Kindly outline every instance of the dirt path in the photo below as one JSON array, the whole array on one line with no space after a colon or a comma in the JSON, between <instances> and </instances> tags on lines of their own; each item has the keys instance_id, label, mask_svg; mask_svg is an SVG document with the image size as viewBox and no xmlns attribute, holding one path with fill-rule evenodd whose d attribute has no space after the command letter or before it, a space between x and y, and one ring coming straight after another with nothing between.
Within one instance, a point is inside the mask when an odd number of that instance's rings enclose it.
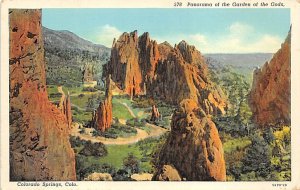
<instances>
[{"instance_id":1,"label":"dirt path","mask_svg":"<svg viewBox=\"0 0 300 190\"><path fill-rule=\"evenodd\" d=\"M84 134L80 134L79 124L77 123L75 123L72 128L71 133L72 136L77 136L84 140L89 140L92 142L102 142L103 144L110 145L117 145L132 144L144 139L152 137L157 137L163 134L168 130L148 123L146 125L152 128L150 133L149 134L145 131L141 129L136 128L137 132L137 134L133 136L127 137L128 138L119 137L115 139L102 137L93 137L91 133L93 129L88 129Z\"/></svg>"},{"instance_id":2,"label":"dirt path","mask_svg":"<svg viewBox=\"0 0 300 190\"><path fill-rule=\"evenodd\" d=\"M88 95L99 94L99 92L98 91L94 92L82 91L83 92L75 93L70 93L70 96L77 96L81 94Z\"/></svg>"},{"instance_id":3,"label":"dirt path","mask_svg":"<svg viewBox=\"0 0 300 190\"><path fill-rule=\"evenodd\" d=\"M130 114L133 118L137 118L136 117L134 113L131 108L126 104L128 103L123 102L123 103L119 101L119 103L120 103L126 107Z\"/></svg>"},{"instance_id":4,"label":"dirt path","mask_svg":"<svg viewBox=\"0 0 300 190\"><path fill-rule=\"evenodd\" d=\"M132 144L144 139L152 137L156 137L160 136L165 133L167 129L162 128L153 124L147 123L145 125L150 128L149 133L144 130L138 128L134 128L138 131L136 135L124 138L125 137L119 137L115 139L102 137L98 136L96 137L92 136L92 132L94 129L89 128L85 128L85 133L81 134L80 131L81 129L79 128L80 124L76 123L74 123L71 130L71 135L73 136L77 136L84 140L89 140L92 142L102 142L103 144L110 145L117 145ZM120 102L119 100L119 103L123 104L128 110L132 117L136 118L136 116L132 110L125 102ZM123 124L126 124L126 119L121 119L123 120L118 121ZM140 115L142 114L137 114Z\"/></svg>"}]
</instances>

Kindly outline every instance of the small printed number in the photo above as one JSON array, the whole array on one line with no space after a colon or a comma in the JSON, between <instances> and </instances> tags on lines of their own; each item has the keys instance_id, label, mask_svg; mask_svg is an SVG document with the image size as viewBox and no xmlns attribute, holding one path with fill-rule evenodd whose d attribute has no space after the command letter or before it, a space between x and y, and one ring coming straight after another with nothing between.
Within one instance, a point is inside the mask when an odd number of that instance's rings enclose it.
<instances>
[{"instance_id":1,"label":"small printed number","mask_svg":"<svg viewBox=\"0 0 300 190\"><path fill-rule=\"evenodd\" d=\"M182 2L174 2L174 6L177 7L181 7L182 6Z\"/></svg>"}]
</instances>

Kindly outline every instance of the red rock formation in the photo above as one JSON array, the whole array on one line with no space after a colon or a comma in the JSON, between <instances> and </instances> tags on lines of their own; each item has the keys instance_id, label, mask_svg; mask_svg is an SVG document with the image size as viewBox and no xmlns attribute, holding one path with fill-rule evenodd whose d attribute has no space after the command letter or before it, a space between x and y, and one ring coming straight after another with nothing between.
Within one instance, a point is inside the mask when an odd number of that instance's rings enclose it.
<instances>
[{"instance_id":1,"label":"red rock formation","mask_svg":"<svg viewBox=\"0 0 300 190\"><path fill-rule=\"evenodd\" d=\"M105 100L102 102L100 104L94 115L93 119L92 120L92 124L95 129L102 131L102 132L111 127L112 119L112 93L111 80L110 75L109 75L106 80L106 91Z\"/></svg>"},{"instance_id":2,"label":"red rock formation","mask_svg":"<svg viewBox=\"0 0 300 190\"><path fill-rule=\"evenodd\" d=\"M139 95L147 93L148 96L159 98L173 104L178 104L184 99L193 99L199 103L207 113L224 113L227 104L222 92L216 89L212 83L207 79L208 71L207 66L201 54L194 46L190 46L183 41L173 48L166 42L159 44L149 38L149 34L145 33L138 38L136 31L130 34L125 33L116 41L114 41L113 47L111 53L111 59L108 65L107 73L112 75L112 80L116 82L117 86L131 96Z\"/></svg>"},{"instance_id":3,"label":"red rock formation","mask_svg":"<svg viewBox=\"0 0 300 190\"><path fill-rule=\"evenodd\" d=\"M200 53L196 50L194 46L190 46L185 43L187 42L181 41L174 49L169 52L168 57L162 63L158 64L157 71L157 76L155 81L153 82L148 91L152 93L153 96L158 98L163 99L170 103L178 104L184 99L192 99L199 103L206 113L212 114L221 113L225 113L225 109L227 104L226 99L222 92L217 90L212 83L208 80L207 75L207 66L203 58Z\"/></svg>"},{"instance_id":4,"label":"red rock formation","mask_svg":"<svg viewBox=\"0 0 300 190\"><path fill-rule=\"evenodd\" d=\"M68 95L66 97L64 92L61 85L60 87L59 85L58 90L62 95L61 100L60 98L60 102L58 106L58 107L65 116L68 124L69 129L71 129L72 119L71 104L69 92L68 91Z\"/></svg>"},{"instance_id":5,"label":"red rock formation","mask_svg":"<svg viewBox=\"0 0 300 190\"><path fill-rule=\"evenodd\" d=\"M111 59L108 66L109 72L111 75L112 79L120 89L124 90L128 94L132 97L141 93L142 91L141 85L142 81L141 69L139 63L138 43L138 39L137 32L135 31L129 34L125 33L119 37L118 41L114 41L111 52Z\"/></svg>"},{"instance_id":6,"label":"red rock formation","mask_svg":"<svg viewBox=\"0 0 300 190\"><path fill-rule=\"evenodd\" d=\"M160 114L157 107L154 105L152 105L152 108L151 121L157 121L159 119L160 115Z\"/></svg>"},{"instance_id":7,"label":"red rock formation","mask_svg":"<svg viewBox=\"0 0 300 190\"><path fill-rule=\"evenodd\" d=\"M167 176L163 177L166 179L158 179L162 174L162 169L164 165L173 165L174 169L178 171L179 175L189 181L225 181L226 179L225 161L224 160L222 144L218 134L218 131L215 125L212 121L198 105L194 100L186 99L181 102L179 107L173 114L171 126L171 132L159 155L158 169L154 176L153 180L163 180L167 179Z\"/></svg>"},{"instance_id":8,"label":"red rock formation","mask_svg":"<svg viewBox=\"0 0 300 190\"><path fill-rule=\"evenodd\" d=\"M68 91L68 95L65 98L63 102L63 109L62 111L66 118L67 119L68 127L71 128L72 121L72 117L71 104L69 92Z\"/></svg>"},{"instance_id":9,"label":"red rock formation","mask_svg":"<svg viewBox=\"0 0 300 190\"><path fill-rule=\"evenodd\" d=\"M41 27L41 10L27 10L19 9L17 10L10 10L9 14L10 26L9 30L10 40L10 53L9 57L10 75L10 139L10 180L14 181L25 180L76 180L75 163L75 156L69 142L69 134L67 121L65 117L57 107L49 102L46 88L45 71L44 48Z\"/></svg>"},{"instance_id":10,"label":"red rock formation","mask_svg":"<svg viewBox=\"0 0 300 190\"><path fill-rule=\"evenodd\" d=\"M290 56L291 47L290 43L291 37L289 32L288 37L282 45L280 50L278 50L269 63L267 62L261 69L257 69L254 71L252 89L250 93L249 103L251 108L253 112L254 119L258 125L263 126L269 124L290 124L291 118L290 119L291 109L291 54Z\"/></svg>"}]
</instances>

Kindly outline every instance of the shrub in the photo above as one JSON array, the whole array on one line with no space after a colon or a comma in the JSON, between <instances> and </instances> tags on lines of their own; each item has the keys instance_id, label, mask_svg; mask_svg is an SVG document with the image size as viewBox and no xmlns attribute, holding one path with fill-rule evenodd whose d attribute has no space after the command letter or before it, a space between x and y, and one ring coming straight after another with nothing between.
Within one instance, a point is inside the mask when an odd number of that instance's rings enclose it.
<instances>
[{"instance_id":1,"label":"shrub","mask_svg":"<svg viewBox=\"0 0 300 190\"><path fill-rule=\"evenodd\" d=\"M92 87L85 87L81 90L84 91L91 92L95 92L98 90Z\"/></svg>"},{"instance_id":2,"label":"shrub","mask_svg":"<svg viewBox=\"0 0 300 190\"><path fill-rule=\"evenodd\" d=\"M69 140L72 148L77 147L79 147L84 144L85 141L80 139L80 137L76 136L78 137L72 136L71 136Z\"/></svg>"},{"instance_id":3,"label":"shrub","mask_svg":"<svg viewBox=\"0 0 300 190\"><path fill-rule=\"evenodd\" d=\"M243 165L242 168L242 172L244 173L255 172L258 178L259 177L265 177L270 173L271 167L271 151L269 145L265 142L263 138L258 135L254 135L253 137L252 135L252 143L246 151L246 154L242 161Z\"/></svg>"},{"instance_id":4,"label":"shrub","mask_svg":"<svg viewBox=\"0 0 300 190\"><path fill-rule=\"evenodd\" d=\"M95 130L92 135L95 136L101 136L107 138L114 138L114 139L118 137L126 137L131 136L137 134L137 130L135 128L118 123L116 123L112 125L111 128L110 128L103 132L101 131Z\"/></svg>"},{"instance_id":5,"label":"shrub","mask_svg":"<svg viewBox=\"0 0 300 190\"><path fill-rule=\"evenodd\" d=\"M80 94L79 93L78 98L82 98L86 95L83 94Z\"/></svg>"},{"instance_id":6,"label":"shrub","mask_svg":"<svg viewBox=\"0 0 300 190\"><path fill-rule=\"evenodd\" d=\"M136 173L138 173L140 170L140 163L139 159L135 156L134 157L133 153L129 153L127 157L124 158L123 162L123 166L126 171L131 174Z\"/></svg>"},{"instance_id":7,"label":"shrub","mask_svg":"<svg viewBox=\"0 0 300 190\"><path fill-rule=\"evenodd\" d=\"M113 174L112 175L113 181L131 181L132 179L130 178L130 174L128 173L129 172L123 169L119 169L118 171Z\"/></svg>"},{"instance_id":8,"label":"shrub","mask_svg":"<svg viewBox=\"0 0 300 190\"><path fill-rule=\"evenodd\" d=\"M87 141L84 146L84 148L78 153L86 156L93 156L102 157L107 155L107 150L104 144L100 142L92 143L91 141Z\"/></svg>"}]
</instances>

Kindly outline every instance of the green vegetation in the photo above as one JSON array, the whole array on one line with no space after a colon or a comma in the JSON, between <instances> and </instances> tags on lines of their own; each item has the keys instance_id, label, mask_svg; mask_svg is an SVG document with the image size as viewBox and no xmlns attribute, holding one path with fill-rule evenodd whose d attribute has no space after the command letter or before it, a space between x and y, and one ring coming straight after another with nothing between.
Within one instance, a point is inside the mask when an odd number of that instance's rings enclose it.
<instances>
[{"instance_id":1,"label":"green vegetation","mask_svg":"<svg viewBox=\"0 0 300 190\"><path fill-rule=\"evenodd\" d=\"M170 129L170 126L171 116L176 106L168 104L160 100L156 100L143 96L139 96L141 97L136 97L132 103L133 110L134 109L144 109L145 116L142 118L144 118L149 122L151 115L151 109L152 105L156 105L158 109L161 116L161 118L159 121L153 122L156 123L154 124L167 129Z\"/></svg>"},{"instance_id":2,"label":"green vegetation","mask_svg":"<svg viewBox=\"0 0 300 190\"><path fill-rule=\"evenodd\" d=\"M118 123L114 123L116 124L112 124L112 126L104 132L98 131L97 130L93 131L93 136L102 136L108 138L113 138L122 137L124 138L136 135L137 134L137 130L133 127L132 127Z\"/></svg>"},{"instance_id":3,"label":"green vegetation","mask_svg":"<svg viewBox=\"0 0 300 190\"><path fill-rule=\"evenodd\" d=\"M223 145L224 150L225 154L231 154L233 152L245 149L247 147L251 144L251 140L247 137L244 137L240 138L236 138L229 140L226 141Z\"/></svg>"},{"instance_id":4,"label":"green vegetation","mask_svg":"<svg viewBox=\"0 0 300 190\"><path fill-rule=\"evenodd\" d=\"M240 74L229 68L216 69L211 77L214 82L220 85L228 99L229 103L227 114L223 116L214 116L213 119L218 129L223 145L226 167L227 181L234 181L287 180L291 180L291 159L290 126L276 126L264 128L258 128L252 121L252 113L248 103L248 96L250 88L250 84L244 75ZM70 140L76 154L76 168L78 179L82 179L92 172L106 172L111 174L114 180L130 180L130 174L138 172L147 172L152 173L160 150L166 139L167 134L159 138L148 138L142 141L128 145L106 145L93 143L74 138ZM150 121L151 114L151 105L156 105L162 117L159 121L155 122L155 124L169 129L171 116L175 107L158 100L149 99L143 96L138 97L130 100L128 96L120 96L113 96L113 117L115 121L111 128L104 132L94 131L93 136L103 136L107 138L129 137L137 134L136 127L150 133L152 128L145 124ZM74 87L63 88L64 92L69 91L71 96L73 120L87 125L92 118L93 110L97 108L100 102L104 97L104 92L80 86ZM47 90L51 101L58 101L60 97L56 85L48 85ZM126 125L118 122L122 120L126 121Z\"/></svg>"},{"instance_id":5,"label":"green vegetation","mask_svg":"<svg viewBox=\"0 0 300 190\"><path fill-rule=\"evenodd\" d=\"M112 107L113 105L113 117L120 119L130 119L134 118L130 113L127 107L123 104L117 99L114 99L114 97L112 103L113 103Z\"/></svg>"},{"instance_id":6,"label":"green vegetation","mask_svg":"<svg viewBox=\"0 0 300 190\"><path fill-rule=\"evenodd\" d=\"M114 180L130 180L129 178L130 174L140 172L154 172L153 164L155 163L156 156L164 142L165 142L167 135L164 135L159 138L149 138L132 145L109 145L105 146L105 150L107 150L107 155L102 147L101 149L103 154L99 156L86 156L82 154L76 154L76 169L78 180L82 179L92 172L106 172L112 175ZM70 140L72 146L76 153L81 152L87 144L87 141L80 140L79 138L71 137ZM91 145L97 148L99 148L98 145Z\"/></svg>"},{"instance_id":7,"label":"green vegetation","mask_svg":"<svg viewBox=\"0 0 300 190\"><path fill-rule=\"evenodd\" d=\"M107 154L107 150L103 143L95 142L97 143L91 143L91 141L86 141L88 142L85 142L83 147L80 151L79 154L86 156L92 156L99 157L106 156Z\"/></svg>"},{"instance_id":8,"label":"green vegetation","mask_svg":"<svg viewBox=\"0 0 300 190\"><path fill-rule=\"evenodd\" d=\"M282 127L282 126L273 127L274 131L269 127L265 128L259 128L252 123L252 113L248 104L248 96L250 88L249 80L242 74L235 73L235 71L229 67L225 67L223 68L215 69L211 77L214 82L220 85L225 94L228 98L230 104L226 116L214 116L214 121L219 131L220 137L223 143L225 162L226 160L226 172L228 181L241 181L290 180L291 167L290 166L290 127L286 126Z\"/></svg>"},{"instance_id":9,"label":"green vegetation","mask_svg":"<svg viewBox=\"0 0 300 190\"><path fill-rule=\"evenodd\" d=\"M145 131L149 134L151 131L151 126L150 128L147 124L146 126L146 120L144 119L138 120L140 119L134 118L133 119L127 120L126 125L133 127L135 127L141 129Z\"/></svg>"},{"instance_id":10,"label":"green vegetation","mask_svg":"<svg viewBox=\"0 0 300 190\"><path fill-rule=\"evenodd\" d=\"M63 94L59 93L56 85L47 85L47 90L48 96L50 101L55 102L59 102L62 95Z\"/></svg>"}]
</instances>

